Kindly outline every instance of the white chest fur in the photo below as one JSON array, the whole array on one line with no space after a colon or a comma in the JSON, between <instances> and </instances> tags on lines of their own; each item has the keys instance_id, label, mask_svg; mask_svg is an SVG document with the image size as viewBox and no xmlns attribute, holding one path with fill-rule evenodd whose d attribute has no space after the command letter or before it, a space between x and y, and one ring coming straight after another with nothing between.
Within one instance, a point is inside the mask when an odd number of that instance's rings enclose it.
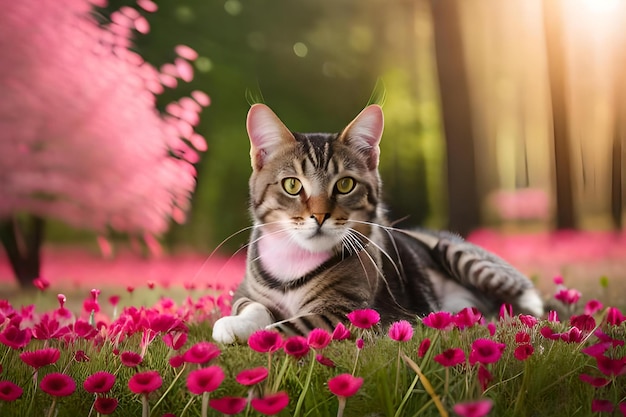
<instances>
[{"instance_id":1,"label":"white chest fur","mask_svg":"<svg viewBox=\"0 0 626 417\"><path fill-rule=\"evenodd\" d=\"M262 264L264 269L276 279L284 282L288 282L299 278L314 270L326 261L332 256L331 252L313 252L301 247L287 236L283 234L277 235L268 234L259 239L257 244L259 260Z\"/></svg>"}]
</instances>

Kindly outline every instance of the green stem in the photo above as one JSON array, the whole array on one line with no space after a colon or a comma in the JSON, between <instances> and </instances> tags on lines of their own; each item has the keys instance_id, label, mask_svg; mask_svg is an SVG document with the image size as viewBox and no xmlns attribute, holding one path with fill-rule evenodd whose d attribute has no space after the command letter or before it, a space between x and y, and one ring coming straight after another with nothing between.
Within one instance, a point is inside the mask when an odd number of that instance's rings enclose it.
<instances>
[{"instance_id":1,"label":"green stem","mask_svg":"<svg viewBox=\"0 0 626 417\"><path fill-rule=\"evenodd\" d=\"M338 397L339 403L338 411L337 413L337 417L342 417L343 415L346 403L346 398L344 397Z\"/></svg>"},{"instance_id":2,"label":"green stem","mask_svg":"<svg viewBox=\"0 0 626 417\"><path fill-rule=\"evenodd\" d=\"M153 410L157 408L171 390L175 384L176 382L180 377L185 369L186 365L186 363L184 363L180 370L176 375L174 379L171 383L166 390L155 404L153 408Z\"/></svg>"},{"instance_id":3,"label":"green stem","mask_svg":"<svg viewBox=\"0 0 626 417\"><path fill-rule=\"evenodd\" d=\"M149 405L148 396L147 394L143 394L142 397L142 417L150 417L150 409Z\"/></svg>"},{"instance_id":4,"label":"green stem","mask_svg":"<svg viewBox=\"0 0 626 417\"><path fill-rule=\"evenodd\" d=\"M210 394L209 392L204 392L202 396L201 416L203 417L207 417L208 413L209 398Z\"/></svg>"},{"instance_id":5,"label":"green stem","mask_svg":"<svg viewBox=\"0 0 626 417\"><path fill-rule=\"evenodd\" d=\"M272 391L270 392L277 392L281 381L282 381L288 367L289 363L289 358L286 356L284 359L284 361L280 371L277 377L274 382Z\"/></svg>"},{"instance_id":6,"label":"green stem","mask_svg":"<svg viewBox=\"0 0 626 417\"><path fill-rule=\"evenodd\" d=\"M412 383L405 394L395 414L394 413L394 417L400 417L402 414L403 416L402 411L406 403L410 397L416 385L419 380L419 375L416 375L414 378Z\"/></svg>"},{"instance_id":7,"label":"green stem","mask_svg":"<svg viewBox=\"0 0 626 417\"><path fill-rule=\"evenodd\" d=\"M398 392L400 375L400 368L401 360L400 355L401 347L398 343L398 352L396 366L395 387L393 394L394 401L394 403Z\"/></svg>"},{"instance_id":8,"label":"green stem","mask_svg":"<svg viewBox=\"0 0 626 417\"><path fill-rule=\"evenodd\" d=\"M522 415L526 409L524 405L528 382L529 382L529 375L531 374L530 365L529 367L530 360L526 360L524 366L524 372L521 386L518 393L515 403L514 411L512 416Z\"/></svg>"},{"instance_id":9,"label":"green stem","mask_svg":"<svg viewBox=\"0 0 626 417\"><path fill-rule=\"evenodd\" d=\"M299 416L302 405L310 384L312 378L313 370L316 362L313 357L310 361L310 365L305 382L305 384L300 394L293 417Z\"/></svg>"},{"instance_id":10,"label":"green stem","mask_svg":"<svg viewBox=\"0 0 626 417\"><path fill-rule=\"evenodd\" d=\"M54 416L54 412L56 408L57 397L54 397L51 405L48 412L47 417L52 417Z\"/></svg>"},{"instance_id":11,"label":"green stem","mask_svg":"<svg viewBox=\"0 0 626 417\"><path fill-rule=\"evenodd\" d=\"M189 400L181 412L179 417L183 417L183 416L187 410L188 409L195 398L195 396L191 396Z\"/></svg>"}]
</instances>

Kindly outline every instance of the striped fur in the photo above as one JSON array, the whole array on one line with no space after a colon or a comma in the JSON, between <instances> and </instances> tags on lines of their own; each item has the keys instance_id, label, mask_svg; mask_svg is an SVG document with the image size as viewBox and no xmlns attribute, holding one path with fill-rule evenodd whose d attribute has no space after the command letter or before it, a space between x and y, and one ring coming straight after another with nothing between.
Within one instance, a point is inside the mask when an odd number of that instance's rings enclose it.
<instances>
[{"instance_id":1,"label":"striped fur","mask_svg":"<svg viewBox=\"0 0 626 417\"><path fill-rule=\"evenodd\" d=\"M485 313L493 313L503 303L510 303L519 312L539 315L543 313L542 303L530 280L501 259L451 233L422 230L400 230L391 227L385 218L380 177L377 169L380 137L382 133L382 112L378 106L369 106L339 134L302 134L290 132L270 109L263 105L255 105L250 110L248 121L253 172L250 179L250 201L254 226L249 245L246 276L234 295L233 315L217 320L212 337L221 342L245 341L252 332L260 328L275 327L288 334L305 334L316 326L330 330L352 310L366 308L377 309L384 325L400 319L411 319L439 310L457 310L474 305Z\"/></svg>"}]
</instances>

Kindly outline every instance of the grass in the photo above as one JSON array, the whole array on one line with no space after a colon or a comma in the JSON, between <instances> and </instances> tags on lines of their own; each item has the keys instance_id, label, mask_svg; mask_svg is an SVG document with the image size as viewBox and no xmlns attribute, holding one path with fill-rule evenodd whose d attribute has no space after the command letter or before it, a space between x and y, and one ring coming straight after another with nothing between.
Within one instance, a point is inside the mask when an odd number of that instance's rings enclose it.
<instances>
[{"instance_id":1,"label":"grass","mask_svg":"<svg viewBox=\"0 0 626 417\"><path fill-rule=\"evenodd\" d=\"M592 416L592 402L599 399L608 400L617 411L620 403L626 408L626 376L618 369L619 375L605 376L598 368L597 359L580 351L599 342L593 328L583 332L580 342L570 343L545 337L540 330L547 325L555 332L564 333L572 328L569 322L541 321L531 328L520 322L519 317L493 320L493 336L484 321L466 329L436 330L416 319L412 338L404 343L393 340L377 325L368 331L352 327L351 339L332 341L322 352L311 350L302 358L294 358L281 349L273 353L268 366L268 354L255 351L246 345L220 346L221 354L209 364L222 367L226 377L217 390L206 395L212 398L262 396L284 391L289 397L289 405L277 414L283 416L336 416L340 401L328 388L328 379L344 373L363 378L363 384L355 395L347 399L344 416L432 416L453 415L454 404L488 399L492 404L491 416ZM116 381L108 396L120 401L113 415L140 416L144 410L141 396L129 391L128 381L135 373L147 370L157 370L163 381L162 386L148 396L151 417L172 413L177 417L202 415L202 395L190 394L186 378L192 370L209 365L188 363L176 368L170 365L170 358L181 354L198 342L211 340L211 324L221 313L207 297L189 303L179 302L173 306L160 302L132 316L128 311L112 322L112 306L102 303L103 312L90 318L84 311L83 316L100 326L99 338L89 340L71 335L64 339L32 340L22 349L13 349L0 343L0 381L11 381L24 389L21 397L14 401L0 401L0 416L56 415L60 417L98 415L92 408L96 397L84 391L83 384L88 376L103 370L115 375ZM136 368L121 365L119 353L126 351L141 352L150 320L141 319L163 315L182 318L188 323L187 342L177 351L166 345L159 334L146 346L142 363ZM433 358L448 348L461 348L468 358L476 339L486 339L507 345L498 361L487 365L464 363L447 369ZM45 375L52 372L60 372L73 377L77 387L71 395L58 398L51 413L49 409L55 398L36 387ZM34 351L45 347L58 348L61 353L58 362L40 368L35 378L33 370L20 359L21 351ZM251 390L235 381L236 375L243 370L260 366L269 367L269 377ZM32 314L20 309L12 312L5 300L2 316L23 316L21 328L30 328L46 312L53 317L56 309L52 307ZM603 310L595 314L595 328L624 343L626 324L612 325L606 323ZM518 332L527 332L535 352L524 361L514 357ZM128 336L117 345L111 334L114 323L135 322L127 330ZM622 371L626 372L626 351L622 345L606 350L605 356L625 361ZM579 378L581 374L607 378L610 383L598 389ZM483 387L477 373L482 365L492 377ZM334 361L335 367L326 367L314 359L318 353ZM421 358L418 354L419 346L426 338L431 341L430 347ZM123 296L123 302L134 304L142 297L136 294ZM77 351L83 351L91 360L79 363L74 358ZM240 415L263 415L248 406ZM10 326L8 318L0 328L5 333ZM223 415L209 407L207 415ZM358 349L355 340L363 339L363 349ZM39 298L56 299L50 295L38 295ZM153 290L146 299L153 298L158 290Z\"/></svg>"}]
</instances>

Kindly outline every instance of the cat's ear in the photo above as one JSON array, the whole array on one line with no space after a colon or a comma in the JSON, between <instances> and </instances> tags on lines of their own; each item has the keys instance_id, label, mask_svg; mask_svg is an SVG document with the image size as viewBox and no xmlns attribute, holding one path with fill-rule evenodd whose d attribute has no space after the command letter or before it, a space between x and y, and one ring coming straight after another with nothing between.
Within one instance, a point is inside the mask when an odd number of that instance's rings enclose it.
<instances>
[{"instance_id":1,"label":"cat's ear","mask_svg":"<svg viewBox=\"0 0 626 417\"><path fill-rule=\"evenodd\" d=\"M373 170L378 166L380 151L379 145L382 135L384 127L384 118L382 108L378 105L370 105L360 112L352 122L344 129L339 138L339 140L357 149L358 152L368 153L368 167Z\"/></svg>"},{"instance_id":2,"label":"cat's ear","mask_svg":"<svg viewBox=\"0 0 626 417\"><path fill-rule=\"evenodd\" d=\"M251 163L254 170L260 170L266 162L267 158L286 142L296 141L294 136L269 107L263 104L254 104L248 112L246 126L251 145L250 155L251 159Z\"/></svg>"}]
</instances>

